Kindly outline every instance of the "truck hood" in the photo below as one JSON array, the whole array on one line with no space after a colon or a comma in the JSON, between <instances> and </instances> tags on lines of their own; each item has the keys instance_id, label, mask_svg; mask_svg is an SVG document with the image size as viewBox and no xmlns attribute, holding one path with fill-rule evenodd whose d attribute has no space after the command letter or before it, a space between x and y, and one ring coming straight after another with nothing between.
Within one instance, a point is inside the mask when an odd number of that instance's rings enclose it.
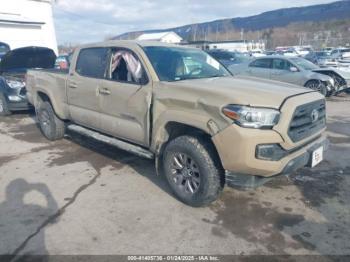
<instances>
[{"instance_id":1,"label":"truck hood","mask_svg":"<svg viewBox=\"0 0 350 262\"><path fill-rule=\"evenodd\" d=\"M258 78L242 76L237 77L223 77L200 79L171 82L167 83L175 89L179 88L188 95L199 96L203 100L210 100L212 105L219 103L222 104L235 104L255 106L275 108L279 108L286 99L290 97L307 93L314 92L309 89L290 84Z\"/></svg>"}]
</instances>

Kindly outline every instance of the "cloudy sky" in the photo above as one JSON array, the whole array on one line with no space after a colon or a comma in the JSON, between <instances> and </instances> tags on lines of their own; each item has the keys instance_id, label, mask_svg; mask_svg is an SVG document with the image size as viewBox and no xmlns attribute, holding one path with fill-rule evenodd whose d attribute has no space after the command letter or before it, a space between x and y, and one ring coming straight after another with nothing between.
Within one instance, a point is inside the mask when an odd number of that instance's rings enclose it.
<instances>
[{"instance_id":1,"label":"cloudy sky","mask_svg":"<svg viewBox=\"0 0 350 262\"><path fill-rule=\"evenodd\" d=\"M113 36L121 34L125 32L152 29L158 29L184 25L186 24L202 22L225 18L241 17L258 14L262 12L280 8L309 5L333 2L332 0L214 0L133 0L56 0L54 7L54 15L58 40L59 44L66 43L77 43L94 42L102 40L108 36Z\"/></svg>"}]
</instances>

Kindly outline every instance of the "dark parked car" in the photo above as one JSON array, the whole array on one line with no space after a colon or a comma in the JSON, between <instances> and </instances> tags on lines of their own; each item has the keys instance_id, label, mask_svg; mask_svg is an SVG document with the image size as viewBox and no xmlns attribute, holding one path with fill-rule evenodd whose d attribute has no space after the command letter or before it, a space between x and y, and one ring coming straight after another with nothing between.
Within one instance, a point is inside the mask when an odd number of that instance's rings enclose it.
<instances>
[{"instance_id":1,"label":"dark parked car","mask_svg":"<svg viewBox=\"0 0 350 262\"><path fill-rule=\"evenodd\" d=\"M337 67L338 63L336 62L334 58L333 60L329 52L323 51L318 51L314 52L311 52L304 57L306 59L315 64L320 66L321 67Z\"/></svg>"},{"instance_id":2,"label":"dark parked car","mask_svg":"<svg viewBox=\"0 0 350 262\"><path fill-rule=\"evenodd\" d=\"M33 69L37 68L46 69L53 68L56 60L56 56L53 50L42 47L25 47L23 48L15 49L6 53L2 58L0 65L0 116L8 115L15 111L27 110L31 108L31 105L27 102L25 83L25 75L28 69Z\"/></svg>"},{"instance_id":3,"label":"dark parked car","mask_svg":"<svg viewBox=\"0 0 350 262\"><path fill-rule=\"evenodd\" d=\"M217 60L222 64L227 67L232 66L230 65L235 65L243 63L246 61L250 60L250 57L244 55L238 52L233 52L224 50L216 49L212 50L208 50L207 53L209 54Z\"/></svg>"}]
</instances>

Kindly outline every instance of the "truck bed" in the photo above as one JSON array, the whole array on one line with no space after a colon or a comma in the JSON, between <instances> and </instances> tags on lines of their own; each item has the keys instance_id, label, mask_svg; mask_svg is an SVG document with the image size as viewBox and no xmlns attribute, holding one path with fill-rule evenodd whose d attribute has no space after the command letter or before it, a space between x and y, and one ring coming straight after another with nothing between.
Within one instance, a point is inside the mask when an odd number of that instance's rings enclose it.
<instances>
[{"instance_id":1,"label":"truck bed","mask_svg":"<svg viewBox=\"0 0 350 262\"><path fill-rule=\"evenodd\" d=\"M35 69L27 71L26 84L27 94L28 100L32 105L36 105L38 101L39 95L41 91L46 94L48 94L52 101L51 101L57 114L62 118L65 118L66 114L67 97L66 92L66 84L68 76L68 70L52 69Z\"/></svg>"}]
</instances>

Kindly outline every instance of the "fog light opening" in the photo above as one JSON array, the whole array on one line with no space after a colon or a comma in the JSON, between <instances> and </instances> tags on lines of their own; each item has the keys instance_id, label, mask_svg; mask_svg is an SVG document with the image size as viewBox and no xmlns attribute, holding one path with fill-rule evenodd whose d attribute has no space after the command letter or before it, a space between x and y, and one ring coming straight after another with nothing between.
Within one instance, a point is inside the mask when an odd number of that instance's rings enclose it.
<instances>
[{"instance_id":1,"label":"fog light opening","mask_svg":"<svg viewBox=\"0 0 350 262\"><path fill-rule=\"evenodd\" d=\"M279 144L261 144L263 145L258 145L256 148L256 158L258 159L272 161L277 161L281 159L287 155L288 153L287 151L282 148Z\"/></svg>"}]
</instances>

